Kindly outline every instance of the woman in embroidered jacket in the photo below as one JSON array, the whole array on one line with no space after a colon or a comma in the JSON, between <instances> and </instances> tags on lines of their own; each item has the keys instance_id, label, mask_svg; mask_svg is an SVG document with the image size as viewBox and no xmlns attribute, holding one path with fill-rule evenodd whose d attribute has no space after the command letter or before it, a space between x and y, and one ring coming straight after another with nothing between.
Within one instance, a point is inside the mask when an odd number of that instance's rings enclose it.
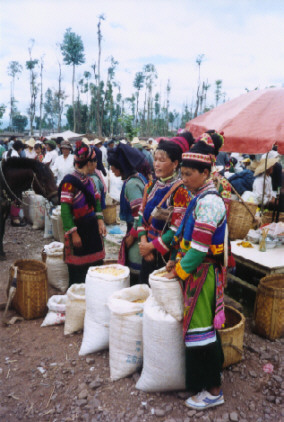
<instances>
[{"instance_id":1,"label":"woman in embroidered jacket","mask_svg":"<svg viewBox=\"0 0 284 422\"><path fill-rule=\"evenodd\" d=\"M120 219L127 222L127 230L126 235L122 242L119 254L119 258L118 263L129 266L130 270L130 279L131 285L137 284L139 280L139 275L141 267L142 258L139 252L137 226L137 222L138 212L141 205L143 195L144 187L148 180L141 174L137 172L137 168L144 159L143 155L137 150L128 145L120 143L117 147L108 151L108 161L115 176L120 177L124 180L120 197Z\"/></svg>"},{"instance_id":2,"label":"woman in embroidered jacket","mask_svg":"<svg viewBox=\"0 0 284 422\"><path fill-rule=\"evenodd\" d=\"M185 216L172 243L175 248L167 267L170 272L166 277L173 278L177 276L184 282L184 314L183 331L186 348L186 382L188 390L198 394L187 399L186 406L196 409L203 409L224 403L223 394L221 388L221 371L224 358L220 339L216 329L220 329L225 320L223 297L223 290L225 278L224 255L224 244L226 224L226 211L224 201L218 193L210 176L211 167L214 162L216 153L222 144L222 137L216 137L213 141L209 134L203 134L188 153L182 154L181 176L185 186L196 195L187 208Z\"/></svg>"},{"instance_id":3,"label":"woman in embroidered jacket","mask_svg":"<svg viewBox=\"0 0 284 422\"><path fill-rule=\"evenodd\" d=\"M85 278L89 267L95 265L101 265L105 256L104 245L102 237L106 232L101 209L100 196L96 190L94 183L88 175L93 173L96 165L96 155L94 150L80 141L77 141L74 155L75 171L71 174L66 175L59 186L59 191L61 206L61 214L65 236L65 261L68 265L69 277L69 284L85 282Z\"/></svg>"},{"instance_id":4,"label":"woman in embroidered jacket","mask_svg":"<svg viewBox=\"0 0 284 422\"><path fill-rule=\"evenodd\" d=\"M139 249L143 258L140 275L140 282L147 284L149 276L152 272L164 266L163 255L167 260L168 258L170 244L177 229L182 220L185 210L190 202L191 196L189 192L184 187L179 177L178 170L182 153L188 151L194 140L190 132L168 140L161 140L155 153L154 160L155 180L148 183L145 188L141 208L139 212L138 233L138 237L140 241ZM154 211L157 206L167 211L168 207L173 207L173 211L167 220L160 218Z\"/></svg>"}]
</instances>

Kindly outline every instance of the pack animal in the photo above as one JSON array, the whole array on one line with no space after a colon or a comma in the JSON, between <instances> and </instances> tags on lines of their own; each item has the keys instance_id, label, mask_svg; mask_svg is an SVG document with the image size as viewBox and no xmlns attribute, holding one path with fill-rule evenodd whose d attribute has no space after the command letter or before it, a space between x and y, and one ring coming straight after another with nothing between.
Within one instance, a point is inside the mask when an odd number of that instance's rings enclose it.
<instances>
[{"instance_id":1,"label":"pack animal","mask_svg":"<svg viewBox=\"0 0 284 422\"><path fill-rule=\"evenodd\" d=\"M3 249L3 239L5 231L5 224L10 212L11 201L15 200L21 203L22 197L22 192L32 188L34 192L45 197L47 199L54 205L58 205L58 199L56 182L53 173L47 165L32 159L12 157L8 159L0 162L0 260L5 259L5 253Z\"/></svg>"}]
</instances>

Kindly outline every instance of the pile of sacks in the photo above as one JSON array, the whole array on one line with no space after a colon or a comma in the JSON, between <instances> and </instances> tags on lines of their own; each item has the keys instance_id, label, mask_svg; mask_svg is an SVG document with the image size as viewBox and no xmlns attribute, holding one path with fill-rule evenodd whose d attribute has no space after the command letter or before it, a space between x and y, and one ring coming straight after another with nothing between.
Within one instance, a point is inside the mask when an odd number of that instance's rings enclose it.
<instances>
[{"instance_id":1,"label":"pile of sacks","mask_svg":"<svg viewBox=\"0 0 284 422\"><path fill-rule=\"evenodd\" d=\"M162 276L166 269L161 269L152 273L149 280L150 287L146 285L136 285L129 288L129 268L118 264L106 265L108 266L91 267L88 271L85 284L74 284L67 290L64 329L65 336L83 329L83 338L79 352L80 356L100 351L109 348L109 356L110 376L113 381L131 375L142 367L141 375L135 388L148 392L155 392L185 389L185 351L182 333L183 305L183 299L181 287L176 279L168 280Z\"/></svg>"}]
</instances>

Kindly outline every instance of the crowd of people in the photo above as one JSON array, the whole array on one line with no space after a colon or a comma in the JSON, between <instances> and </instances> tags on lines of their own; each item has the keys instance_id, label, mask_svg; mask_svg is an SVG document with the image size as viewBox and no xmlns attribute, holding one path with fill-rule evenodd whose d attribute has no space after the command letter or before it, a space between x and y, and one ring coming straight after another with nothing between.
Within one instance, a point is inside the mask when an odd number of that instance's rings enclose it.
<instances>
[{"instance_id":1,"label":"crowd of people","mask_svg":"<svg viewBox=\"0 0 284 422\"><path fill-rule=\"evenodd\" d=\"M281 183L282 169L276 149L258 161L254 157L237 154L218 153L224 142L223 135L211 130L194 139L190 132L184 131L171 139L163 139L158 143L151 139L145 142L136 138L131 142L110 140L105 148L101 139L90 140L83 138L73 144L66 140L27 141L25 145L16 139L3 154L1 159L7 159L11 156L22 156L23 150L29 159L37 159L49 165L57 180L65 239L65 261L68 266L70 284L84 282L89 266L102 264L105 256L104 239L106 232L103 216L106 188L104 178L107 168L123 181L120 197L120 219L126 222L127 230L120 249L118 262L130 267L130 284L148 283L149 276L153 271L166 266L167 271L164 277L179 280L183 288L184 304L183 332L186 349L186 385L190 395L186 402L187 407L200 410L225 403L221 385L221 374L224 357L218 331L225 323L224 302L224 289L227 263L225 257L228 244L226 200L234 194L251 196L253 201L259 204L264 201L266 206L273 206Z\"/></svg>"}]
</instances>

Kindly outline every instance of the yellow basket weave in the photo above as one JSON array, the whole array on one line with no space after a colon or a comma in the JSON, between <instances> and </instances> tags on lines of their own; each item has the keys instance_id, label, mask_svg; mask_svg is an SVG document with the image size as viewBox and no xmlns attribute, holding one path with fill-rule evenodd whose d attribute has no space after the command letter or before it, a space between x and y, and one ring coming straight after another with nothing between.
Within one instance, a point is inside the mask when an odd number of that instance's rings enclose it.
<instances>
[{"instance_id":1,"label":"yellow basket weave","mask_svg":"<svg viewBox=\"0 0 284 422\"><path fill-rule=\"evenodd\" d=\"M14 275L14 267L18 267L16 292L12 302L13 306L21 316L28 320L41 317L45 314L48 297L47 284L47 268L44 263L36 260L26 260L17 260L10 269L9 276L9 283L7 291L7 295L9 293L9 289Z\"/></svg>"},{"instance_id":2,"label":"yellow basket weave","mask_svg":"<svg viewBox=\"0 0 284 422\"><path fill-rule=\"evenodd\" d=\"M226 305L225 308L226 321L224 329L218 330L221 338L221 341L224 354L224 361L223 368L238 362L242 360L243 354L243 342L245 323L245 319L244 315L234 308L230 306Z\"/></svg>"},{"instance_id":3,"label":"yellow basket weave","mask_svg":"<svg viewBox=\"0 0 284 422\"><path fill-rule=\"evenodd\" d=\"M284 336L284 274L272 274L261 279L257 291L254 309L254 330L259 334L271 340L273 340Z\"/></svg>"},{"instance_id":4,"label":"yellow basket weave","mask_svg":"<svg viewBox=\"0 0 284 422\"><path fill-rule=\"evenodd\" d=\"M105 209L103 211L104 220L105 224L110 225L116 223L116 217L117 219L116 210L116 205L107 205Z\"/></svg>"},{"instance_id":5,"label":"yellow basket weave","mask_svg":"<svg viewBox=\"0 0 284 422\"><path fill-rule=\"evenodd\" d=\"M254 220L254 216L257 208L257 204L241 202L235 200L231 200L229 206L229 213L227 222L228 226L229 236L230 240L242 239L246 236L248 232L253 226Z\"/></svg>"}]
</instances>

